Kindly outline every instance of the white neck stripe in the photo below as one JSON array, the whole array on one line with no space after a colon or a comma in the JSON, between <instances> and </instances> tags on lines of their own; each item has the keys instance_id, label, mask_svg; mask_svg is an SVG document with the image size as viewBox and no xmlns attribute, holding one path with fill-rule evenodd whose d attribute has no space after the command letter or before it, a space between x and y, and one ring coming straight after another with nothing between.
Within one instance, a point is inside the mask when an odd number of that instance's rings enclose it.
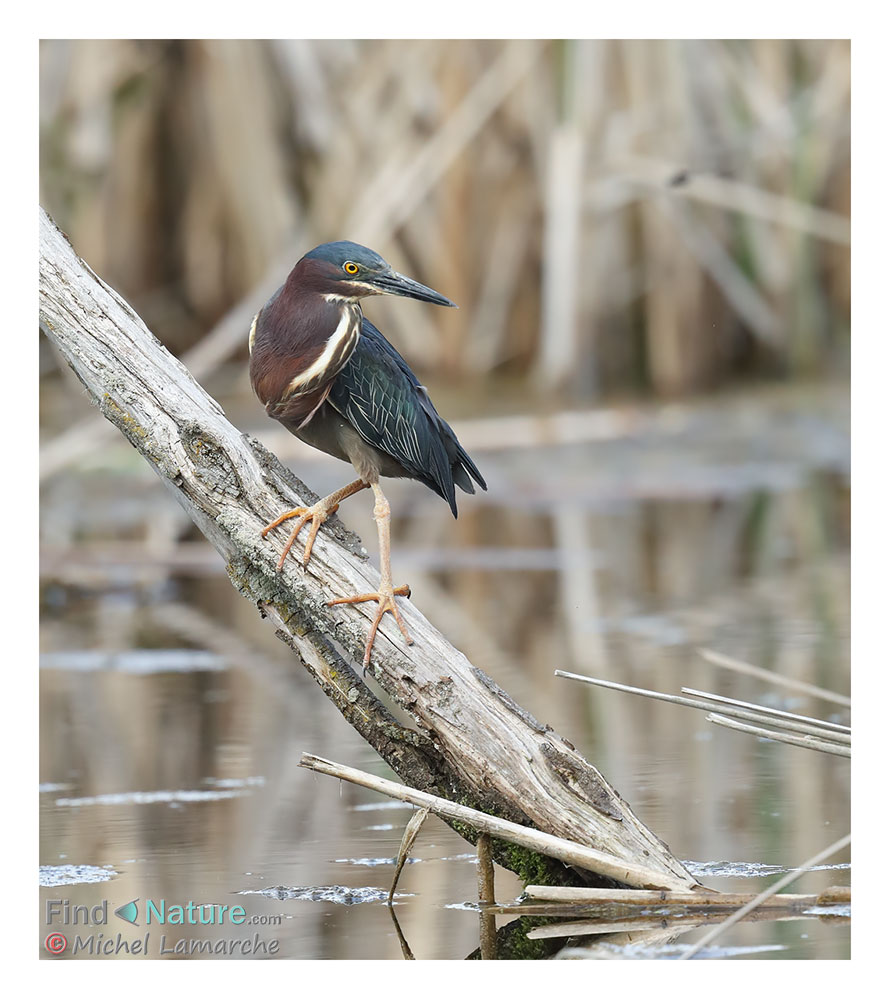
<instances>
[{"instance_id":1,"label":"white neck stripe","mask_svg":"<svg viewBox=\"0 0 890 999\"><path fill-rule=\"evenodd\" d=\"M347 307L342 308L339 323L327 342L322 352L309 368L297 375L289 384L284 395L289 395L299 391L301 387L324 374L330 363L341 348L353 337L356 341L360 320L360 309Z\"/></svg>"}]
</instances>

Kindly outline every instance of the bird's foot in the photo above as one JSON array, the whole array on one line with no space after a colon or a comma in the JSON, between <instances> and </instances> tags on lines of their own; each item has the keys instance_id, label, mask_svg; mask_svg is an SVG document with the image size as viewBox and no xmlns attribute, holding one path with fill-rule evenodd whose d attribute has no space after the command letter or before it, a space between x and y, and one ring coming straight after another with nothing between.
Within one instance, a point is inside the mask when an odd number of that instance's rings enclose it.
<instances>
[{"instance_id":1,"label":"bird's foot","mask_svg":"<svg viewBox=\"0 0 890 999\"><path fill-rule=\"evenodd\" d=\"M313 546L320 526L339 509L339 502L330 502L330 498L326 497L310 507L298 507L283 514L264 528L261 532L261 536L265 538L268 533L285 521L295 517L299 518L291 533L282 553L277 566L277 571L281 571L287 556L297 537L304 526L311 520L311 524L302 559L303 566L309 562Z\"/></svg>"},{"instance_id":2,"label":"bird's foot","mask_svg":"<svg viewBox=\"0 0 890 999\"><path fill-rule=\"evenodd\" d=\"M392 613L408 645L412 645L413 641L405 626L395 601L396 596L410 597L410 587L406 585L394 587L382 585L380 592L375 592L337 599L328 602L328 607L340 604L354 604L376 600L379 604L371 627L365 649L362 667L366 670L370 663L371 652L376 635L384 614L388 612Z\"/></svg>"}]
</instances>

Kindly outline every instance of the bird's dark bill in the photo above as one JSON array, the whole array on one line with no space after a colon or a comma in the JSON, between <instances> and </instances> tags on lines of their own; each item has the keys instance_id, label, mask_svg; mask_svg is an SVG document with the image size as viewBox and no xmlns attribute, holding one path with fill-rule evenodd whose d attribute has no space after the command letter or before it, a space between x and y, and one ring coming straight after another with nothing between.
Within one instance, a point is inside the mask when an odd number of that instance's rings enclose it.
<instances>
[{"instance_id":1,"label":"bird's dark bill","mask_svg":"<svg viewBox=\"0 0 890 999\"><path fill-rule=\"evenodd\" d=\"M385 293L416 299L422 301L449 307L456 307L455 303L432 289L414 280L396 272L392 272L374 277L371 283Z\"/></svg>"}]
</instances>

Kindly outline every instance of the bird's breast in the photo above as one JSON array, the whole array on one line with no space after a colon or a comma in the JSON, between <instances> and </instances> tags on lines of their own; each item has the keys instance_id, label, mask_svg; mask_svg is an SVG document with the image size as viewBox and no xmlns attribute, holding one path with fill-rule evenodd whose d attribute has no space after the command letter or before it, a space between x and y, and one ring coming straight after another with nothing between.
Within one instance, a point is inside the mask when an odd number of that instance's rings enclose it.
<instances>
[{"instance_id":1,"label":"bird's breast","mask_svg":"<svg viewBox=\"0 0 890 999\"><path fill-rule=\"evenodd\" d=\"M259 312L252 323L249 340L250 352L250 377L253 388L270 415L292 424L301 425L312 417L329 392L332 381L347 363L358 342L362 324L362 314L357 302L329 302L317 299L312 304L315 308L282 308L280 294Z\"/></svg>"},{"instance_id":2,"label":"bird's breast","mask_svg":"<svg viewBox=\"0 0 890 999\"><path fill-rule=\"evenodd\" d=\"M285 395L313 392L334 378L346 364L355 348L360 334L362 315L359 306L349 303L345 303L339 306L339 316L336 326L323 343L314 359L304 368L295 374L286 387Z\"/></svg>"}]
</instances>

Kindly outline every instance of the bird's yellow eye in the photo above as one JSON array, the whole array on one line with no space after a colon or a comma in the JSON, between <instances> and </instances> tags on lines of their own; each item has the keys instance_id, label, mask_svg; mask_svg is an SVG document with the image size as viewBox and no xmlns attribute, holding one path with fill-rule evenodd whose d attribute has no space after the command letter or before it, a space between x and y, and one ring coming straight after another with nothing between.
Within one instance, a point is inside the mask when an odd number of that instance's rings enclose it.
<instances>
[{"instance_id":1,"label":"bird's yellow eye","mask_svg":"<svg viewBox=\"0 0 890 999\"><path fill-rule=\"evenodd\" d=\"M343 268L346 273L350 275L354 275L358 273L359 269L357 264L351 261L344 262Z\"/></svg>"}]
</instances>

